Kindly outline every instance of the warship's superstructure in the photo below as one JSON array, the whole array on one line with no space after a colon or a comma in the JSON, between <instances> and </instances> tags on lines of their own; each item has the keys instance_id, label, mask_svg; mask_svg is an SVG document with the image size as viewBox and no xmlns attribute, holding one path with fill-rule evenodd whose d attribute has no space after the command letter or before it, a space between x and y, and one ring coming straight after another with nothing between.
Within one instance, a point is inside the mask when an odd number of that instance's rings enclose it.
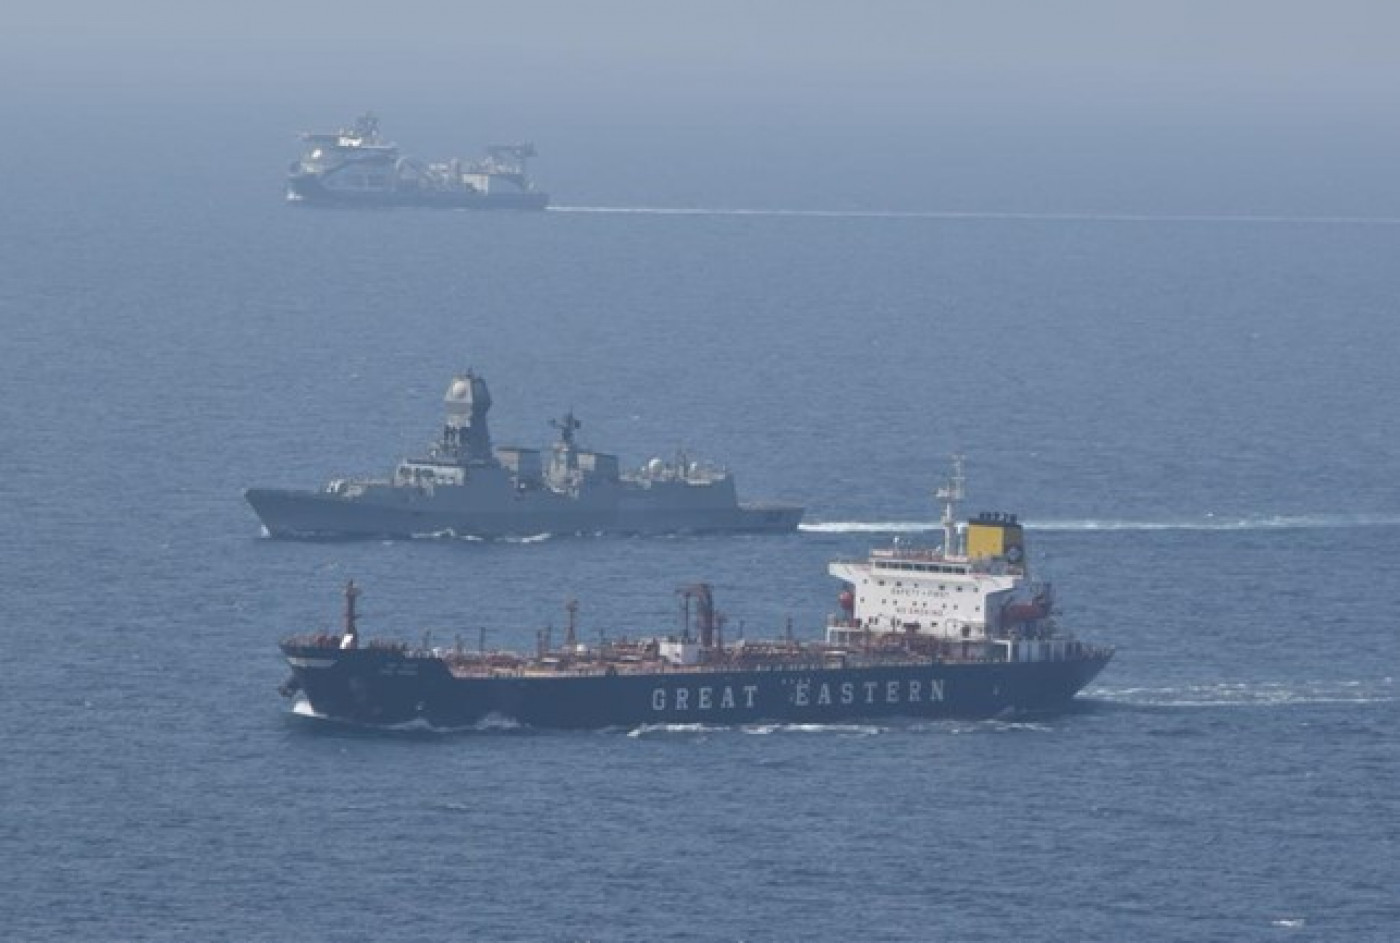
<instances>
[{"instance_id":1,"label":"warship's superstructure","mask_svg":"<svg viewBox=\"0 0 1400 943\"><path fill-rule=\"evenodd\" d=\"M260 488L249 489L245 496L271 536L313 538L443 536L492 537L608 533L644 534L737 532L792 532L801 520L803 508L788 504L738 502L733 476L726 469L680 455L671 461L653 458L636 471L622 472L616 456L580 448L576 436L581 423L570 413L552 423L559 437L548 451L517 447L493 447L486 417L492 402L485 379L470 372L453 378L445 397L446 423L426 456L402 460L388 479L339 479L316 491Z\"/></svg>"},{"instance_id":2,"label":"warship's superstructure","mask_svg":"<svg viewBox=\"0 0 1400 943\"><path fill-rule=\"evenodd\" d=\"M1112 650L1083 642L1057 627L1050 585L1031 578L1021 525L1009 514L986 514L959 525L954 516L963 488L960 468L943 492L945 532L941 549L876 549L865 560L833 562L828 570L847 584L840 596L841 614L830 617L824 642L724 640L724 625L707 584L684 587L680 630L666 636L585 644L579 641L572 601L562 647L542 632L535 654L410 647L396 642L360 641L353 583L347 586L344 630L287 639L280 646L294 674L282 687L284 695L301 698L317 717L383 727L417 723L440 728L469 727L501 719L536 727L595 728L684 723L739 724L761 721L817 723L895 716L981 718L1062 711L1111 659Z\"/></svg>"},{"instance_id":3,"label":"warship's superstructure","mask_svg":"<svg viewBox=\"0 0 1400 943\"><path fill-rule=\"evenodd\" d=\"M399 147L380 136L377 117L368 113L359 117L353 126L328 133L302 133L307 148L301 158L291 164L287 185L287 200L298 203L352 206L429 206L455 208L544 210L548 205L548 194L535 189L527 173L526 161L536 153L531 143L488 146L485 158L469 161L458 158L428 164L402 154Z\"/></svg>"}]
</instances>

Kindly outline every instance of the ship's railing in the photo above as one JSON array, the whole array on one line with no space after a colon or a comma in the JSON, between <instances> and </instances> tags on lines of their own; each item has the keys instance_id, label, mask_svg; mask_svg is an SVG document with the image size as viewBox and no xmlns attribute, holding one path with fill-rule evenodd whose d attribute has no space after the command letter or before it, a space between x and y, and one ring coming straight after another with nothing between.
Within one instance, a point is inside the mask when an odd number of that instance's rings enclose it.
<instances>
[{"instance_id":1,"label":"ship's railing","mask_svg":"<svg viewBox=\"0 0 1400 943\"><path fill-rule=\"evenodd\" d=\"M878 567L887 567L897 564L905 564L948 567L948 570L909 570L926 577L973 575L1024 576L1027 571L1024 564L1011 562L999 557L982 557L970 558L946 555L938 550L895 548L872 549L866 558L837 558L834 563L854 566L871 565Z\"/></svg>"},{"instance_id":2,"label":"ship's railing","mask_svg":"<svg viewBox=\"0 0 1400 943\"><path fill-rule=\"evenodd\" d=\"M765 672L809 672L818 670L925 666L937 664L972 664L1005 663L1006 659L1000 651L983 649L976 653L965 653L951 648L935 653L911 653L902 658L890 652L828 649L819 656L790 661L756 662L715 662L693 665L675 665L664 662L626 663L591 662L572 665L546 665L527 663L511 666L444 661L455 677L488 678L642 676L683 676ZM1112 655L1114 649L1070 640L1064 647L1062 656L1048 660L1064 662L1095 659Z\"/></svg>"},{"instance_id":3,"label":"ship's railing","mask_svg":"<svg viewBox=\"0 0 1400 943\"><path fill-rule=\"evenodd\" d=\"M595 665L549 668L529 667L488 669L484 667L449 668L454 677L491 678L640 676L680 676L774 672L807 672L840 668L881 667L917 667L948 661L961 664L992 659L936 659L911 657L907 659L847 660L840 664L827 659L796 662L744 664L738 663L679 666L666 663L652 663L641 666L611 666Z\"/></svg>"},{"instance_id":4,"label":"ship's railing","mask_svg":"<svg viewBox=\"0 0 1400 943\"><path fill-rule=\"evenodd\" d=\"M931 562L966 563L966 559L958 556L945 554L941 549L933 548L922 548L902 546L883 548L875 548L870 551L870 559L883 560L889 559Z\"/></svg>"},{"instance_id":5,"label":"ship's railing","mask_svg":"<svg viewBox=\"0 0 1400 943\"><path fill-rule=\"evenodd\" d=\"M514 653L502 652L466 654L453 649L418 647L395 641L371 638L359 649L398 655L403 658L440 660L453 676L478 678L585 677L655 675L680 676L762 672L800 672L845 668L926 666L933 664L976 664L1006 661L1001 651L976 642L965 645L960 641L940 641L924 650L899 651L877 641L866 649L855 642L849 646L803 650L783 648L790 643L776 642L773 650L749 659L730 653L698 665L675 665L659 660L624 661L604 659L584 659L570 663L553 654L547 662ZM344 651L345 634L324 632L289 637L281 644L291 648ZM1045 660L1070 661L1111 657L1115 649L1065 638L1061 657Z\"/></svg>"},{"instance_id":6,"label":"ship's railing","mask_svg":"<svg viewBox=\"0 0 1400 943\"><path fill-rule=\"evenodd\" d=\"M288 637L281 643L286 646L302 648L333 648L338 649L344 636L340 634L324 633L314 633Z\"/></svg>"},{"instance_id":7,"label":"ship's railing","mask_svg":"<svg viewBox=\"0 0 1400 943\"><path fill-rule=\"evenodd\" d=\"M295 648L334 649L343 649L347 636L342 633L321 632L288 637L282 641L282 645ZM380 639L372 639L365 642L362 647L374 651L382 651L402 654L408 657L430 657L432 653L425 653L421 656L413 651L406 643Z\"/></svg>"}]
</instances>

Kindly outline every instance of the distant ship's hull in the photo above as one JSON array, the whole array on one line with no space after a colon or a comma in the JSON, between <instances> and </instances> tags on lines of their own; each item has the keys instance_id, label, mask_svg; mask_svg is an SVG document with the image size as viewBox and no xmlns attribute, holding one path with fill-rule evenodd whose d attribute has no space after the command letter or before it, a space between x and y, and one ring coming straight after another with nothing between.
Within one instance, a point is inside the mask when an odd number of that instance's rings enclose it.
<instances>
[{"instance_id":1,"label":"distant ship's hull","mask_svg":"<svg viewBox=\"0 0 1400 943\"><path fill-rule=\"evenodd\" d=\"M804 509L788 505L718 505L708 503L691 506L633 501L594 500L539 493L519 498L477 503L421 497L399 488L382 498L347 497L333 493L279 489L250 489L244 494L266 529L273 537L330 538L410 537L443 534L491 538L517 536L609 533L630 534L789 532L796 530Z\"/></svg>"},{"instance_id":2,"label":"distant ship's hull","mask_svg":"<svg viewBox=\"0 0 1400 943\"><path fill-rule=\"evenodd\" d=\"M317 174L294 174L288 178L288 198L291 202L314 206L372 207L427 207L469 209L543 210L549 205L548 193L534 191L520 191L484 192L468 190L440 190L411 187L357 190L327 187Z\"/></svg>"},{"instance_id":3,"label":"distant ship's hull","mask_svg":"<svg viewBox=\"0 0 1400 943\"><path fill-rule=\"evenodd\" d=\"M783 667L690 671L678 669L658 673L474 677L453 677L442 658L374 648L344 650L284 643L283 650L293 668L295 685L317 715L353 724L392 726L418 722L441 728L464 728L499 718L538 728L591 729L659 724L829 723L894 717L970 719L1061 712L1111 658L1106 652L1059 661L1017 662L929 662L855 667Z\"/></svg>"}]
</instances>

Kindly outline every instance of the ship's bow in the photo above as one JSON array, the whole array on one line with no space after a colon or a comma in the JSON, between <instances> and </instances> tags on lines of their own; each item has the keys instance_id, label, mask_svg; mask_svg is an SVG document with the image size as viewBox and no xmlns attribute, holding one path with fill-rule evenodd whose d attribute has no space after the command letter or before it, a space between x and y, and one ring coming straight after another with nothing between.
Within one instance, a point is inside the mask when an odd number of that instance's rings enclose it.
<instances>
[{"instance_id":1,"label":"ship's bow","mask_svg":"<svg viewBox=\"0 0 1400 943\"><path fill-rule=\"evenodd\" d=\"M281 649L293 674L282 687L283 694L304 699L315 716L360 725L390 727L418 721L433 725L450 723L452 719L443 709L449 704L451 677L441 659L428 653L413 653L401 646L376 644L362 647L342 636L300 636L281 643Z\"/></svg>"}]
</instances>

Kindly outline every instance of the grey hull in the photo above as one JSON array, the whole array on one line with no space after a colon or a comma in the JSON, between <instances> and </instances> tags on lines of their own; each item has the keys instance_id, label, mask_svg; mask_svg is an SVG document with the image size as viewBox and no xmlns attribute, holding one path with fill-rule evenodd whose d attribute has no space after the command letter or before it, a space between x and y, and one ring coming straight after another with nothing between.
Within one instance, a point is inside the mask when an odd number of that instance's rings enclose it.
<instances>
[{"instance_id":1,"label":"grey hull","mask_svg":"<svg viewBox=\"0 0 1400 943\"><path fill-rule=\"evenodd\" d=\"M252 488L244 494L269 534L276 537L339 538L449 535L491 537L605 533L650 534L718 532L789 532L796 529L804 509L793 505L740 503L733 477L725 470L678 452L674 461L652 458L637 472L622 473L617 456L579 447L575 435L581 424L571 412L551 423L560 436L547 450L513 446L493 447L487 417L492 402L485 379L469 371L453 378L444 397L445 422L440 435L424 456L402 459L388 478L335 479L319 490Z\"/></svg>"},{"instance_id":2,"label":"grey hull","mask_svg":"<svg viewBox=\"0 0 1400 943\"><path fill-rule=\"evenodd\" d=\"M545 210L550 202L548 194L537 191L486 193L467 190L435 190L407 187L400 189L372 190L368 191L338 190L327 187L317 174L296 174L288 180L288 199L295 204L305 206L350 207L423 207L452 209L511 210Z\"/></svg>"},{"instance_id":3,"label":"grey hull","mask_svg":"<svg viewBox=\"0 0 1400 943\"><path fill-rule=\"evenodd\" d=\"M779 504L742 504L726 507L578 506L580 502L557 495L522 501L496 510L451 508L430 500L349 498L328 492L258 488L246 490L245 496L271 537L334 538L409 537L435 535L475 536L484 538L568 534L779 533L795 531L802 517L802 507Z\"/></svg>"}]
</instances>

